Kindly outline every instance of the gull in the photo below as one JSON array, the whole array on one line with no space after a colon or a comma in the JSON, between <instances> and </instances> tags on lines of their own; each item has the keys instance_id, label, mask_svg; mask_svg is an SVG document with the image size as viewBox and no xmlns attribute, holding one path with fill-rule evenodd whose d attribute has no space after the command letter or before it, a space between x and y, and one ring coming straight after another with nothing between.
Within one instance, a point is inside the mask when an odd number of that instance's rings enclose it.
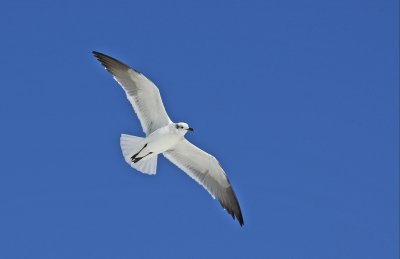
<instances>
[{"instance_id":1,"label":"gull","mask_svg":"<svg viewBox=\"0 0 400 259\"><path fill-rule=\"evenodd\" d=\"M93 55L98 59L105 68L121 86L125 92L127 97L139 119L146 137L138 137L125 134L121 134L120 143L123 155L125 160L130 166L143 173L151 175L156 174L157 162L157 157L160 153L207 190L214 199L217 198L224 209L243 226L244 223L239 203L228 178L217 159L189 142L184 136L188 132L193 130L187 123L181 122L176 123L172 122L165 110L159 91L155 84L141 73L127 65L114 58L96 51L92 51Z\"/></svg>"}]
</instances>

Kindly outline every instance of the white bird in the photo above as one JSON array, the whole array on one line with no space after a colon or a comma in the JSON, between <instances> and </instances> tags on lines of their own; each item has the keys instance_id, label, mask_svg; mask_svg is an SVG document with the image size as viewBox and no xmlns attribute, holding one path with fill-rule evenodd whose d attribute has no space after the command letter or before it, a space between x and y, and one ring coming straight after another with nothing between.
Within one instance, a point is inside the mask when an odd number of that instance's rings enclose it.
<instances>
[{"instance_id":1,"label":"white bird","mask_svg":"<svg viewBox=\"0 0 400 259\"><path fill-rule=\"evenodd\" d=\"M200 184L209 192L214 199L217 198L222 206L233 218L237 218L242 227L244 223L238 200L224 171L215 157L205 152L194 145L183 137L189 131L194 131L186 123L182 122L176 123L172 122L167 114L161 99L159 91L155 84L138 71L121 62L116 59L101 53L94 51L92 53L113 76L116 81L122 86L139 119L144 132L146 136L145 138L122 134L120 140L121 149L126 162L139 171L143 173L152 175L156 174L157 160L157 156L161 153L169 160Z\"/></svg>"}]
</instances>

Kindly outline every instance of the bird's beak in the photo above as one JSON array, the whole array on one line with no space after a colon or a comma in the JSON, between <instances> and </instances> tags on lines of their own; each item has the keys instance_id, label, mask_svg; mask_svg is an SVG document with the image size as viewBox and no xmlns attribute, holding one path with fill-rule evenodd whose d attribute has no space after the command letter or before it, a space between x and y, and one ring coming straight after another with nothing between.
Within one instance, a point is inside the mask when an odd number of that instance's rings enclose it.
<instances>
[{"instance_id":1,"label":"bird's beak","mask_svg":"<svg viewBox=\"0 0 400 259\"><path fill-rule=\"evenodd\" d=\"M187 130L188 131L192 131L193 133L194 129L189 127Z\"/></svg>"}]
</instances>

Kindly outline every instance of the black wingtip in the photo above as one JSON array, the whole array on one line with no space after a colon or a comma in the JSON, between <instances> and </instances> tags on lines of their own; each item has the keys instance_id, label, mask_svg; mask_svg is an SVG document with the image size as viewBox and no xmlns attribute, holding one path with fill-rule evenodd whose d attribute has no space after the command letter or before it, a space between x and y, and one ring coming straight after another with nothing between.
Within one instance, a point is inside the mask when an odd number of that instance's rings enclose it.
<instances>
[{"instance_id":1,"label":"black wingtip","mask_svg":"<svg viewBox=\"0 0 400 259\"><path fill-rule=\"evenodd\" d=\"M235 217L238 221L241 227L245 226L244 225L244 221L241 210L238 200L234 191L233 192L233 188L230 186L228 189L231 193L234 198L235 204L234 208L232 208L229 212L235 220Z\"/></svg>"},{"instance_id":2,"label":"black wingtip","mask_svg":"<svg viewBox=\"0 0 400 259\"><path fill-rule=\"evenodd\" d=\"M244 225L244 221L242 215L241 214L237 216L237 218L241 227L245 226Z\"/></svg>"},{"instance_id":3,"label":"black wingtip","mask_svg":"<svg viewBox=\"0 0 400 259\"><path fill-rule=\"evenodd\" d=\"M241 227L245 226L244 225L244 222L242 214L239 208L239 213L237 214L231 213L233 214L231 214L234 219L236 218L238 221Z\"/></svg>"},{"instance_id":4,"label":"black wingtip","mask_svg":"<svg viewBox=\"0 0 400 259\"><path fill-rule=\"evenodd\" d=\"M241 227L245 226L244 225L244 221L241 213L240 210L238 214L237 214L233 212L229 212L229 211L227 212L231 215L234 220L237 219Z\"/></svg>"},{"instance_id":5,"label":"black wingtip","mask_svg":"<svg viewBox=\"0 0 400 259\"><path fill-rule=\"evenodd\" d=\"M230 185L226 190L227 193L229 198L228 200L220 199L219 200L220 203L223 208L231 215L233 219L237 219L241 227L242 226L244 225L244 222L240 206L235 193L234 193L233 189Z\"/></svg>"},{"instance_id":6,"label":"black wingtip","mask_svg":"<svg viewBox=\"0 0 400 259\"><path fill-rule=\"evenodd\" d=\"M136 72L140 74L141 74L138 70L134 69L126 64L118 60L117 59L103 53L96 51L92 51L92 53L95 57L108 71L114 75L119 72L117 71L120 70L127 70L131 69Z\"/></svg>"},{"instance_id":7,"label":"black wingtip","mask_svg":"<svg viewBox=\"0 0 400 259\"><path fill-rule=\"evenodd\" d=\"M96 51L92 51L92 54L98 59L102 57L103 56L108 57L110 57L100 52Z\"/></svg>"}]
</instances>

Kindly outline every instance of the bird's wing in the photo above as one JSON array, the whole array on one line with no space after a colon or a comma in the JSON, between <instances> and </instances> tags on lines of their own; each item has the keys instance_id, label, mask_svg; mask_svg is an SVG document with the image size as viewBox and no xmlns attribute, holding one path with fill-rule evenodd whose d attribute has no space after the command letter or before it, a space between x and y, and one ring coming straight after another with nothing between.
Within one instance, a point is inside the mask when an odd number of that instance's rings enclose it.
<instances>
[{"instance_id":1,"label":"bird's wing","mask_svg":"<svg viewBox=\"0 0 400 259\"><path fill-rule=\"evenodd\" d=\"M236 196L224 171L216 158L200 149L185 139L170 150L163 153L165 157L186 173L205 188L211 195L214 199L217 198L222 206L234 218L236 217L242 226L244 223L240 207Z\"/></svg>"},{"instance_id":2,"label":"bird's wing","mask_svg":"<svg viewBox=\"0 0 400 259\"><path fill-rule=\"evenodd\" d=\"M143 131L148 135L162 126L168 125L171 121L166 112L158 89L153 82L152 82L142 74L134 69L116 59L101 53L93 51L93 54L112 75L117 82L121 85L140 120Z\"/></svg>"}]
</instances>

